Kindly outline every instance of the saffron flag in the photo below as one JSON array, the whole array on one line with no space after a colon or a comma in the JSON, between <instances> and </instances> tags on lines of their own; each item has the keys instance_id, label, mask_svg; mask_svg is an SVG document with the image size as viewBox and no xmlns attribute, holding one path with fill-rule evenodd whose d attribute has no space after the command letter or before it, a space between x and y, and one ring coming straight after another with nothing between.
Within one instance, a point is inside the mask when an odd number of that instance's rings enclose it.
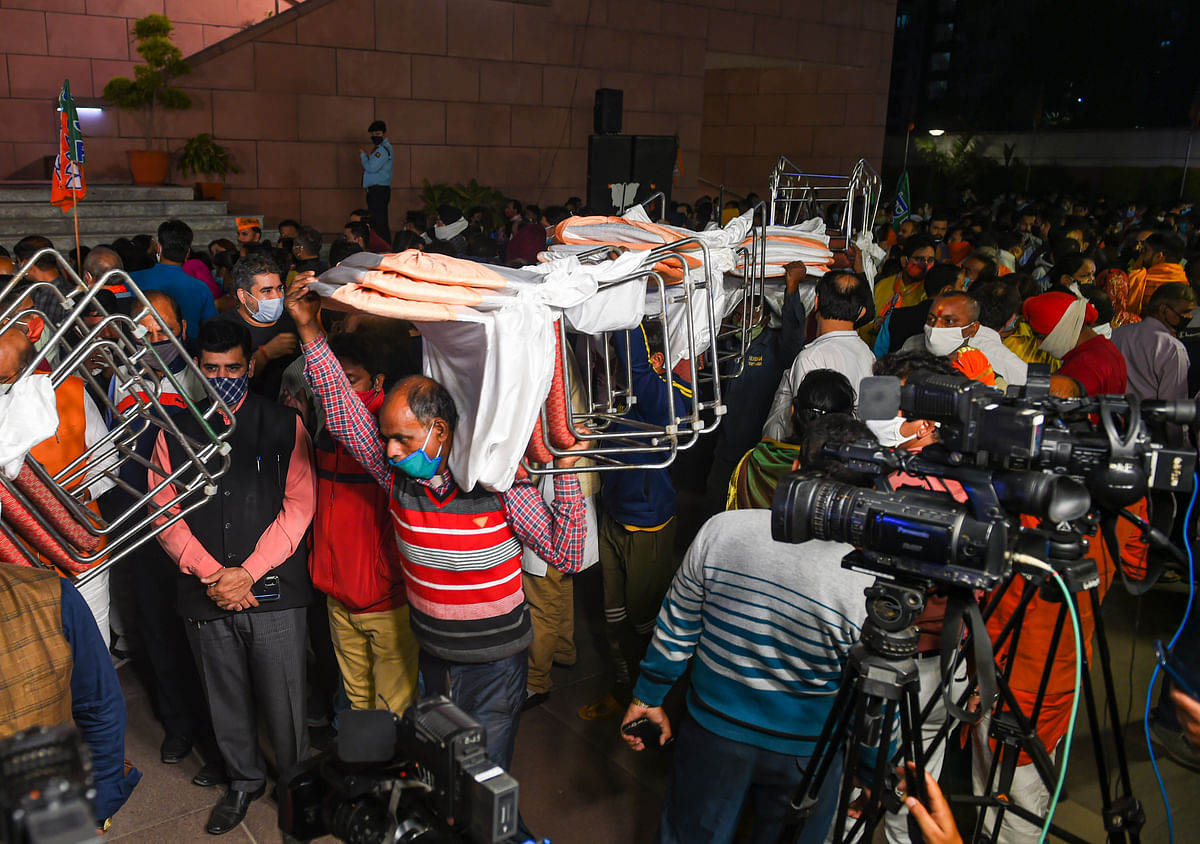
<instances>
[{"instance_id":1,"label":"saffron flag","mask_svg":"<svg viewBox=\"0 0 1200 844\"><path fill-rule=\"evenodd\" d=\"M59 150L55 160L51 192L51 204L57 206L65 213L73 208L77 202L86 196L86 182L84 174L84 148L75 102L70 91L69 80L65 80L59 98L60 127Z\"/></svg>"},{"instance_id":2,"label":"saffron flag","mask_svg":"<svg viewBox=\"0 0 1200 844\"><path fill-rule=\"evenodd\" d=\"M905 170L898 181L896 198L891 222L892 230L898 232L901 224L910 217L910 210L911 206L908 174Z\"/></svg>"}]
</instances>

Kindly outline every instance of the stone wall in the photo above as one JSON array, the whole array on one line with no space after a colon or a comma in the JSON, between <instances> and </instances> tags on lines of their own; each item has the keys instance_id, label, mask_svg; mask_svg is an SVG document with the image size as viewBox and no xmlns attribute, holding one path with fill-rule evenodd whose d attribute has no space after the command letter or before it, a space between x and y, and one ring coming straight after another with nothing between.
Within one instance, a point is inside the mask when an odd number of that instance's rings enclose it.
<instances>
[{"instance_id":1,"label":"stone wall","mask_svg":"<svg viewBox=\"0 0 1200 844\"><path fill-rule=\"evenodd\" d=\"M275 14L276 0L0 0L0 151L0 179L43 178L43 157L56 153L56 117L53 109L64 77L71 79L72 91L81 104L97 106L103 85L115 75L130 75L137 58L130 35L134 19L152 13L167 14L175 24L174 41L186 55L193 54ZM115 119L86 127L108 135L117 133ZM286 0L278 4L288 9Z\"/></svg>"},{"instance_id":2,"label":"stone wall","mask_svg":"<svg viewBox=\"0 0 1200 844\"><path fill-rule=\"evenodd\" d=\"M553 203L584 192L594 89L624 89L624 132L678 135L683 168L675 193L683 200L710 189L700 179L726 183L733 191L764 190L770 164L780 153L834 168L865 156L878 162L882 141L895 2L891 0L710 0L309 0L290 11L192 54L193 73L184 80L196 103L191 111L166 115L158 131L172 150L193 134L209 131L232 150L242 172L229 178L227 196L234 210L265 214L268 223L294 215L327 231L339 230L348 210L362 204L358 148L367 145L366 127L375 118L386 120L396 152L392 206L393 224L406 208L416 207L423 178L436 183L478 180L526 201ZM84 121L91 181L127 180L124 150L134 145L140 130L129 115L106 109L102 116ZM24 99L25 127L5 127L20 153L0 151L0 178L53 149L53 110ZM112 69L91 58L94 93Z\"/></svg>"}]
</instances>

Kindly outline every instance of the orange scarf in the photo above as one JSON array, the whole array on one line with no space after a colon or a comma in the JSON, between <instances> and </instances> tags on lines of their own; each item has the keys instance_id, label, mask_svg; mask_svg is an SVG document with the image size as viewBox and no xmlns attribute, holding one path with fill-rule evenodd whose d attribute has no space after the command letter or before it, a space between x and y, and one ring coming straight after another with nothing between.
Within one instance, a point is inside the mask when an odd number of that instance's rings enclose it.
<instances>
[{"instance_id":1,"label":"orange scarf","mask_svg":"<svg viewBox=\"0 0 1200 844\"><path fill-rule=\"evenodd\" d=\"M1187 284L1187 279L1183 268L1180 264L1165 262L1147 268L1139 268L1129 272L1129 294L1128 311L1140 315L1145 304L1163 283L1180 283Z\"/></svg>"}]
</instances>

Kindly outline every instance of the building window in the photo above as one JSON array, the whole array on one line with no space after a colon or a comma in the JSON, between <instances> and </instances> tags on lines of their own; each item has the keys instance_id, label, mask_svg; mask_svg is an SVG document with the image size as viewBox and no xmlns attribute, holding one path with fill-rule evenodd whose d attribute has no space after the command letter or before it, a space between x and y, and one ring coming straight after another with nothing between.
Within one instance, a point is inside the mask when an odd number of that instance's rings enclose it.
<instances>
[{"instance_id":1,"label":"building window","mask_svg":"<svg viewBox=\"0 0 1200 844\"><path fill-rule=\"evenodd\" d=\"M930 64L929 66L931 71L948 71L950 63L950 52L938 52L932 54L930 58Z\"/></svg>"},{"instance_id":2,"label":"building window","mask_svg":"<svg viewBox=\"0 0 1200 844\"><path fill-rule=\"evenodd\" d=\"M948 41L952 39L954 34L954 23L940 23L935 28L935 40L940 43Z\"/></svg>"},{"instance_id":3,"label":"building window","mask_svg":"<svg viewBox=\"0 0 1200 844\"><path fill-rule=\"evenodd\" d=\"M939 0L937 9L939 13L950 13L956 10L957 0Z\"/></svg>"},{"instance_id":4,"label":"building window","mask_svg":"<svg viewBox=\"0 0 1200 844\"><path fill-rule=\"evenodd\" d=\"M947 81L943 80L935 80L928 83L927 90L928 99L933 100L943 99L947 93Z\"/></svg>"}]
</instances>

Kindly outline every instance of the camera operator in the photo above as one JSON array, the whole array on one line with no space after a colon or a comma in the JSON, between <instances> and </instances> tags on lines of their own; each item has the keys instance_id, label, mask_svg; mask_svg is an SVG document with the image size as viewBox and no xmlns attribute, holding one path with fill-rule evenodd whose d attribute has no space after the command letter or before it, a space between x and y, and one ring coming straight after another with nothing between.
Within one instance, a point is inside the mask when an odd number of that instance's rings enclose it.
<instances>
[{"instance_id":1,"label":"camera operator","mask_svg":"<svg viewBox=\"0 0 1200 844\"><path fill-rule=\"evenodd\" d=\"M930 595L925 610L916 622L921 635L916 658L919 672L920 710L924 710L931 698L937 699L928 717L920 727L926 770L935 780L939 777L945 756L947 741L942 741L931 754L929 746L947 717L942 688L943 680L939 658L941 634L947 606L946 596ZM937 428L932 421L897 417L893 420L867 423L882 444L916 452L937 441ZM874 375L898 377L903 384L913 372L920 370L946 375L960 374L948 358L918 351L892 353L876 362ZM919 477L896 471L886 479L892 490L912 487L949 494L958 503L966 502L966 493L957 482L931 477ZM886 813L884 823L889 844L903 844L909 841L906 813L903 809L898 813ZM965 668L950 681L952 698L958 699L966 683Z\"/></svg>"},{"instance_id":2,"label":"camera operator","mask_svg":"<svg viewBox=\"0 0 1200 844\"><path fill-rule=\"evenodd\" d=\"M811 542L803 552L772 539L770 510L754 509L720 513L702 526L672 582L622 727L644 717L661 729L660 745L672 736L672 726L661 705L672 685L692 666L687 720L681 731L656 838L657 842L731 842L745 798L753 798L756 840L776 840L783 825L791 793L799 783L838 689L843 665L865 619L863 591L875 581L872 576L843 569L840 562L851 546L830 542ZM866 426L846 414L828 414L810 425L805 452L818 455L823 444L872 439ZM816 810L805 825L802 842L822 842L833 818L841 765L838 761L825 780ZM856 483L861 477L823 456L816 467L804 467L817 475ZM643 738L622 732L633 750L644 750Z\"/></svg>"},{"instance_id":3,"label":"camera operator","mask_svg":"<svg viewBox=\"0 0 1200 844\"><path fill-rule=\"evenodd\" d=\"M1042 700L1035 725L1038 739L1052 757L1068 728L1074 693L1075 644L1072 635L1057 633L1061 600L1048 600L1037 591L1030 602L1021 623L1019 644L1014 654L1010 640L995 653L999 668L1012 664L1008 684L1023 713L1032 715L1041 693ZM1042 816L1047 811L1051 794L1026 753L1021 752L1007 796L1011 802ZM987 795L996 785L988 779L996 744L988 735L996 710L991 711L973 729L973 782L975 794ZM1134 524L1122 519L1115 524L1120 563L1130 577L1145 571L1148 548ZM998 588L999 601L986 624L994 641L1016 611L1026 580L1015 576ZM1095 562L1100 577L1096 590L1102 602L1117 568L1102 537L1096 534L1089 541L1085 555ZM996 844L1022 844L1039 841L1040 828L1006 811ZM1093 635L1095 628L1091 599L1079 593L1075 597L1087 665L1091 665ZM1144 518L1147 510L1144 498L1128 509ZM1047 685L1041 689L1050 651L1054 654ZM1023 526L1035 527L1038 521L1030 516L1021 516ZM988 809L987 830L994 824L993 810ZM992 602L997 596L992 592L984 602Z\"/></svg>"}]
</instances>

